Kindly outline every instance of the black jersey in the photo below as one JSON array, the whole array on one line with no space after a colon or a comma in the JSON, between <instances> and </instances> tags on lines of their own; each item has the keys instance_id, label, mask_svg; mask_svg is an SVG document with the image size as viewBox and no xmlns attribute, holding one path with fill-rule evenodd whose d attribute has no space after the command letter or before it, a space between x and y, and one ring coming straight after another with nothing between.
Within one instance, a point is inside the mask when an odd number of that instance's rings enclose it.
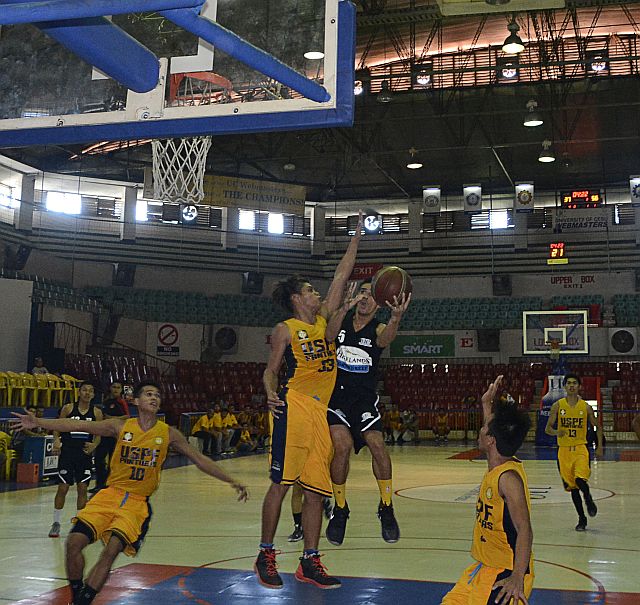
<instances>
[{"instance_id":1,"label":"black jersey","mask_svg":"<svg viewBox=\"0 0 640 605\"><path fill-rule=\"evenodd\" d=\"M61 435L62 448L75 448L82 449L85 444L93 439L93 435L89 433L81 431L74 431L70 432L62 432ZM80 412L78 403L76 401L68 417L70 419L88 421L96 421L95 408L91 403L85 415Z\"/></svg>"},{"instance_id":2,"label":"black jersey","mask_svg":"<svg viewBox=\"0 0 640 605\"><path fill-rule=\"evenodd\" d=\"M345 389L375 393L376 389L378 365L383 348L377 346L377 327L381 322L374 318L363 328L356 333L353 324L354 313L350 312L344 319L339 333L336 340L338 367L336 386Z\"/></svg>"}]
</instances>

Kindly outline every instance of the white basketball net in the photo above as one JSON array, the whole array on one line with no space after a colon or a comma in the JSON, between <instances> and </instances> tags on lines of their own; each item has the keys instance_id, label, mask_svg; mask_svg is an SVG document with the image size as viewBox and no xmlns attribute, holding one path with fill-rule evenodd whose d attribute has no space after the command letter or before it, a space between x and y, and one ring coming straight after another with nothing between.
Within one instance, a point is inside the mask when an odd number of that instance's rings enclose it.
<instances>
[{"instance_id":1,"label":"white basketball net","mask_svg":"<svg viewBox=\"0 0 640 605\"><path fill-rule=\"evenodd\" d=\"M154 198L183 204L196 205L202 202L204 195L203 182L205 171L206 158L212 143L212 138L208 136L173 139L152 139Z\"/></svg>"}]
</instances>

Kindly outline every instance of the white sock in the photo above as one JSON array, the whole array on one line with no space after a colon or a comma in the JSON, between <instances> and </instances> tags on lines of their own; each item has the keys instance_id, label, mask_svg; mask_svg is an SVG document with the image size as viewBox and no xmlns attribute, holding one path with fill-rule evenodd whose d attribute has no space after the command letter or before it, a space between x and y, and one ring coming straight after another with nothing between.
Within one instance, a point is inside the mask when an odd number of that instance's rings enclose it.
<instances>
[{"instance_id":1,"label":"white sock","mask_svg":"<svg viewBox=\"0 0 640 605\"><path fill-rule=\"evenodd\" d=\"M53 517L54 523L60 523L61 521L61 517L62 509L54 509L54 513Z\"/></svg>"}]
</instances>

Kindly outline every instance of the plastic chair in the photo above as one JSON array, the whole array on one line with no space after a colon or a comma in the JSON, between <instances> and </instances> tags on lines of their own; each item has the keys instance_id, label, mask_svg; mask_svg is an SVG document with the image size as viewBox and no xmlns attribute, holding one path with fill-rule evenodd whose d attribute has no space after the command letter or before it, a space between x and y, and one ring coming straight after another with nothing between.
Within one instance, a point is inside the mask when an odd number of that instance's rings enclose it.
<instances>
[{"instance_id":1,"label":"plastic chair","mask_svg":"<svg viewBox=\"0 0 640 605\"><path fill-rule=\"evenodd\" d=\"M29 393L31 394L31 403L36 404L38 399L37 395L38 391L36 383L35 377L29 373L25 372L21 372L20 375L22 380L22 384L21 403L22 407L26 406Z\"/></svg>"},{"instance_id":2,"label":"plastic chair","mask_svg":"<svg viewBox=\"0 0 640 605\"><path fill-rule=\"evenodd\" d=\"M43 404L47 407L51 407L51 398L52 392L49 387L49 382L48 378L46 374L35 374L36 390L36 394L35 403L37 404L41 403L41 400L44 399Z\"/></svg>"},{"instance_id":3,"label":"plastic chair","mask_svg":"<svg viewBox=\"0 0 640 605\"><path fill-rule=\"evenodd\" d=\"M50 393L50 403L57 395L57 401L58 405L62 406L63 402L63 393L64 387L60 383L60 379L56 375L52 374L45 374L48 381L48 386Z\"/></svg>"},{"instance_id":4,"label":"plastic chair","mask_svg":"<svg viewBox=\"0 0 640 605\"><path fill-rule=\"evenodd\" d=\"M11 371L7 371L6 373L9 386L11 387L11 396L8 401L8 405L11 406L14 404L14 400L16 393L19 394L20 401L22 401L23 392L22 377L17 373Z\"/></svg>"},{"instance_id":5,"label":"plastic chair","mask_svg":"<svg viewBox=\"0 0 640 605\"><path fill-rule=\"evenodd\" d=\"M64 383L62 394L62 403L64 403L65 395L67 392L69 395L71 403L77 401L79 394L79 390L81 381L70 375L66 374L62 374L61 377Z\"/></svg>"},{"instance_id":6,"label":"plastic chair","mask_svg":"<svg viewBox=\"0 0 640 605\"><path fill-rule=\"evenodd\" d=\"M7 374L4 372L0 372L0 405L10 406L12 399L13 386L10 383Z\"/></svg>"}]
</instances>

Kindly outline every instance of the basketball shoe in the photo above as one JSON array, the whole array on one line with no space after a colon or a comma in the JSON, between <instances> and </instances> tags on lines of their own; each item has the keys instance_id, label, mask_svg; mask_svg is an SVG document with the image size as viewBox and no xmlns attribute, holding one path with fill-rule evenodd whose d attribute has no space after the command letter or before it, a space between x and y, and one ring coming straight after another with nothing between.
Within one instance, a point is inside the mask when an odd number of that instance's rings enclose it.
<instances>
[{"instance_id":1,"label":"basketball shoe","mask_svg":"<svg viewBox=\"0 0 640 605\"><path fill-rule=\"evenodd\" d=\"M397 521L396 521L392 504L385 505L380 501L377 514L381 524L382 537L386 543L392 543L398 542L400 535L399 527Z\"/></svg>"},{"instance_id":2,"label":"basketball shoe","mask_svg":"<svg viewBox=\"0 0 640 605\"><path fill-rule=\"evenodd\" d=\"M297 542L303 539L304 535L303 529L301 525L297 524L294 525L294 530L288 537L288 542Z\"/></svg>"},{"instance_id":3,"label":"basketball shoe","mask_svg":"<svg viewBox=\"0 0 640 605\"><path fill-rule=\"evenodd\" d=\"M294 575L298 581L310 583L319 588L324 589L332 589L341 587L341 582L336 578L329 576L325 567L320 560L321 555L317 554L309 557L301 557L299 566Z\"/></svg>"},{"instance_id":4,"label":"basketball shoe","mask_svg":"<svg viewBox=\"0 0 640 605\"><path fill-rule=\"evenodd\" d=\"M276 550L272 548L260 550L257 558L254 564L254 570L260 583L267 588L278 589L282 588L283 582L277 570L276 555Z\"/></svg>"},{"instance_id":5,"label":"basketball shoe","mask_svg":"<svg viewBox=\"0 0 640 605\"><path fill-rule=\"evenodd\" d=\"M54 522L51 527L49 532L48 537L52 538L56 538L60 536L60 523L56 522Z\"/></svg>"},{"instance_id":6,"label":"basketball shoe","mask_svg":"<svg viewBox=\"0 0 640 605\"><path fill-rule=\"evenodd\" d=\"M345 502L345 507L340 507L336 504L334 505L330 519L326 529L326 537L329 542L334 545L341 545L343 542L346 529L346 524L350 513L348 505Z\"/></svg>"}]
</instances>

